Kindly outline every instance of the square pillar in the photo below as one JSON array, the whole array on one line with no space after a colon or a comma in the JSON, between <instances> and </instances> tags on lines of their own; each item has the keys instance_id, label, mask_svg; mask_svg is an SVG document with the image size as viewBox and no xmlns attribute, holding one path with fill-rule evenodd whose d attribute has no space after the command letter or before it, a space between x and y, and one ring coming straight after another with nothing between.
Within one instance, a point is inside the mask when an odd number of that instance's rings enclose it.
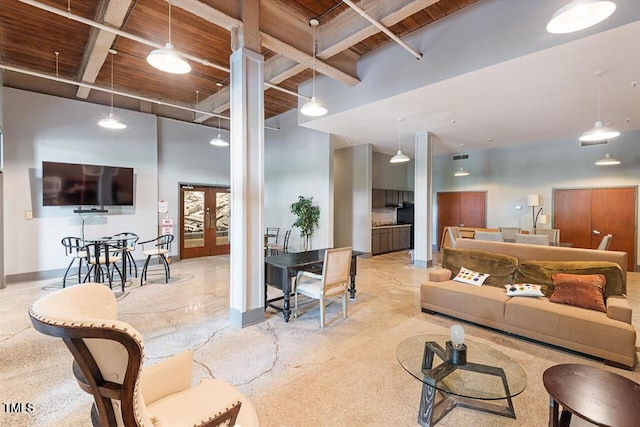
<instances>
[{"instance_id":1,"label":"square pillar","mask_svg":"<svg viewBox=\"0 0 640 427\"><path fill-rule=\"evenodd\" d=\"M264 320L264 210L263 206L264 192L264 119L263 56L240 46L231 56L230 110L231 114L230 171L231 196L230 201L230 237L231 241L230 264L230 319L235 326L243 327Z\"/></svg>"}]
</instances>

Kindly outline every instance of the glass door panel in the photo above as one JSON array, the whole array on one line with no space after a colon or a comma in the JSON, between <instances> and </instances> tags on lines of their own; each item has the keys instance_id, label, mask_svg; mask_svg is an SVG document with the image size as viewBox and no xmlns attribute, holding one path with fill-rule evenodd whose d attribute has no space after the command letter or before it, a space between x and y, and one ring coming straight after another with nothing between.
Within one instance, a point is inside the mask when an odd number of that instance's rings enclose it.
<instances>
[{"instance_id":1,"label":"glass door panel","mask_svg":"<svg viewBox=\"0 0 640 427\"><path fill-rule=\"evenodd\" d=\"M205 195L205 191L189 190L184 190L183 213L183 230L184 236L183 240L185 248L200 248L205 246L204 231Z\"/></svg>"},{"instance_id":2,"label":"glass door panel","mask_svg":"<svg viewBox=\"0 0 640 427\"><path fill-rule=\"evenodd\" d=\"M181 216L180 221L182 225L181 232L181 258L189 258L230 253L229 231L230 209L229 211L230 197L229 189L221 187L197 186L184 185L181 189Z\"/></svg>"}]
</instances>

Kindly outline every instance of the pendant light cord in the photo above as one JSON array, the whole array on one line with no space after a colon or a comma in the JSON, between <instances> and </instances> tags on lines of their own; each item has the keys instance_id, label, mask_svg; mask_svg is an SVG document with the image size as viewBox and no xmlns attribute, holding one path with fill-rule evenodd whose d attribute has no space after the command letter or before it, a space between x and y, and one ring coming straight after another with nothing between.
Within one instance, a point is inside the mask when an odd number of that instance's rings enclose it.
<instances>
[{"instance_id":1,"label":"pendant light cord","mask_svg":"<svg viewBox=\"0 0 640 427\"><path fill-rule=\"evenodd\" d=\"M313 25L313 45L312 50L313 54L312 67L312 97L315 97L315 77L316 69L315 71L316 65L316 49L317 51L316 44L316 26L318 25Z\"/></svg>"},{"instance_id":2,"label":"pendant light cord","mask_svg":"<svg viewBox=\"0 0 640 427\"><path fill-rule=\"evenodd\" d=\"M169 28L168 43L171 43L171 7L171 3L170 1L168 2L169 8L168 18L169 22Z\"/></svg>"},{"instance_id":3,"label":"pendant light cord","mask_svg":"<svg viewBox=\"0 0 640 427\"><path fill-rule=\"evenodd\" d=\"M600 78L601 74L598 74L597 79L598 94L597 97L597 120L600 121L600 101L601 93Z\"/></svg>"},{"instance_id":4,"label":"pendant light cord","mask_svg":"<svg viewBox=\"0 0 640 427\"><path fill-rule=\"evenodd\" d=\"M113 113L114 94L113 91L113 64L114 60L113 57L114 55L111 51L111 91L110 95L111 101L111 113Z\"/></svg>"}]
</instances>

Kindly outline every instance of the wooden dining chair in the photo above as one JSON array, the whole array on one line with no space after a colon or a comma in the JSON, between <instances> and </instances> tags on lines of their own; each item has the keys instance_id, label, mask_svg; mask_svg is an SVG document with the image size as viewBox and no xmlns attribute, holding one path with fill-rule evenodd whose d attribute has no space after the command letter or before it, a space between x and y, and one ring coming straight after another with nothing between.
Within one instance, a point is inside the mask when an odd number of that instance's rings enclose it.
<instances>
[{"instance_id":1,"label":"wooden dining chair","mask_svg":"<svg viewBox=\"0 0 640 427\"><path fill-rule=\"evenodd\" d=\"M321 275L306 271L298 271L295 281L294 298L294 317L298 316L298 295L301 294L311 298L318 299L320 307L320 324L323 329L325 325L325 298L331 296L337 295L341 296L343 308L343 318L347 318L347 303L348 287L350 278L352 251L352 247L343 247L345 248L328 249L325 251L323 267Z\"/></svg>"}]
</instances>

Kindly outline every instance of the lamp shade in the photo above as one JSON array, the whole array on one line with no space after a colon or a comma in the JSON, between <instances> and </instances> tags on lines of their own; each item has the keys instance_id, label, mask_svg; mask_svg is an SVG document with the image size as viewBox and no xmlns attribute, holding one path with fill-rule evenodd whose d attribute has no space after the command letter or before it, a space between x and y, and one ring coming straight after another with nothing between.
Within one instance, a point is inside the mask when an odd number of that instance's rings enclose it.
<instances>
[{"instance_id":1,"label":"lamp shade","mask_svg":"<svg viewBox=\"0 0 640 427\"><path fill-rule=\"evenodd\" d=\"M408 156L401 152L401 150L398 150L396 154L390 160L391 163L398 163L407 162L411 159Z\"/></svg>"},{"instance_id":2,"label":"lamp shade","mask_svg":"<svg viewBox=\"0 0 640 427\"><path fill-rule=\"evenodd\" d=\"M321 104L317 101L315 96L313 96L310 101L304 104L300 111L304 115L312 117L318 117L323 116L327 113L327 109Z\"/></svg>"},{"instance_id":3,"label":"lamp shade","mask_svg":"<svg viewBox=\"0 0 640 427\"><path fill-rule=\"evenodd\" d=\"M101 120L98 123L99 126L110 129L123 129L127 127L126 124L123 123L119 121L114 117L112 113L111 114L110 112L108 117Z\"/></svg>"},{"instance_id":4,"label":"lamp shade","mask_svg":"<svg viewBox=\"0 0 640 427\"><path fill-rule=\"evenodd\" d=\"M593 128L583 133L579 140L585 142L593 142L602 141L614 138L620 135L620 132L610 127L604 126L602 122L598 120L595 123Z\"/></svg>"},{"instance_id":5,"label":"lamp shade","mask_svg":"<svg viewBox=\"0 0 640 427\"><path fill-rule=\"evenodd\" d=\"M210 144L216 146L220 147L224 147L229 146L229 142L228 142L222 138L220 133L218 133L218 135L214 138L210 140Z\"/></svg>"},{"instance_id":6,"label":"lamp shade","mask_svg":"<svg viewBox=\"0 0 640 427\"><path fill-rule=\"evenodd\" d=\"M174 46L170 43L166 43L164 48L153 50L147 57L147 62L155 68L168 73L177 74L185 74L191 72L191 65L185 60L175 51Z\"/></svg>"},{"instance_id":7,"label":"lamp shade","mask_svg":"<svg viewBox=\"0 0 640 427\"><path fill-rule=\"evenodd\" d=\"M527 205L530 207L536 207L540 205L540 196L537 194L531 194L527 196Z\"/></svg>"},{"instance_id":8,"label":"lamp shade","mask_svg":"<svg viewBox=\"0 0 640 427\"><path fill-rule=\"evenodd\" d=\"M539 214L538 217L537 223L542 224L547 224L547 215L543 214Z\"/></svg>"},{"instance_id":9,"label":"lamp shade","mask_svg":"<svg viewBox=\"0 0 640 427\"><path fill-rule=\"evenodd\" d=\"M618 160L612 157L611 157L609 153L605 153L607 154L603 158L596 161L595 164L596 165L600 166L605 165L617 165L622 163Z\"/></svg>"},{"instance_id":10,"label":"lamp shade","mask_svg":"<svg viewBox=\"0 0 640 427\"><path fill-rule=\"evenodd\" d=\"M609 17L615 11L616 7L614 1L604 0L575 0L570 3L557 10L552 16L546 27L547 31L554 34L563 34L578 31L595 25Z\"/></svg>"}]
</instances>

